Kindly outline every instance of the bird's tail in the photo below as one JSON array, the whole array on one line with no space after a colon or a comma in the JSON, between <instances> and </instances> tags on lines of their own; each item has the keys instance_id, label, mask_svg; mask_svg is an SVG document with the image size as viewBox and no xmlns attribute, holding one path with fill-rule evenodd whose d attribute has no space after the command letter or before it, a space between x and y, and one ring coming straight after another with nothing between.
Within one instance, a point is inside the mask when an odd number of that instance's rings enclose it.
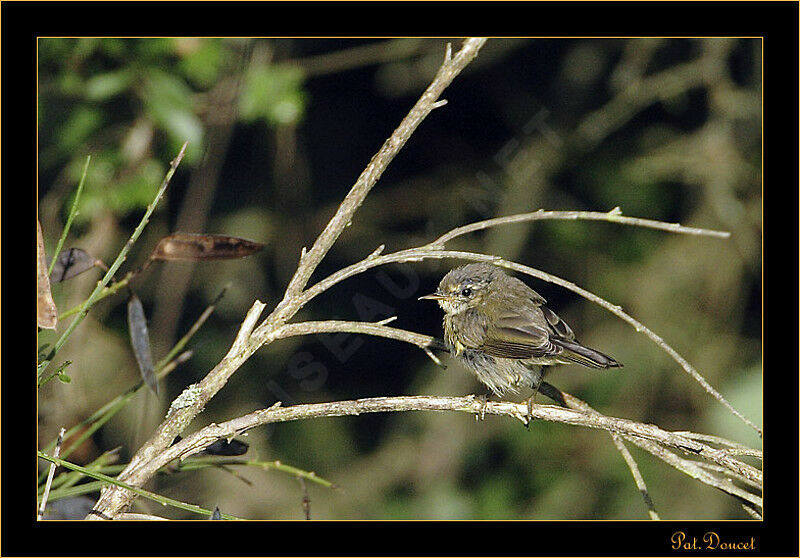
<instances>
[{"instance_id":1,"label":"bird's tail","mask_svg":"<svg viewBox=\"0 0 800 558\"><path fill-rule=\"evenodd\" d=\"M553 339L553 343L562 347L565 350L558 356L570 362L576 363L590 368L603 369L622 367L623 365L611 357L593 349L588 348L576 342L562 339Z\"/></svg>"}]
</instances>

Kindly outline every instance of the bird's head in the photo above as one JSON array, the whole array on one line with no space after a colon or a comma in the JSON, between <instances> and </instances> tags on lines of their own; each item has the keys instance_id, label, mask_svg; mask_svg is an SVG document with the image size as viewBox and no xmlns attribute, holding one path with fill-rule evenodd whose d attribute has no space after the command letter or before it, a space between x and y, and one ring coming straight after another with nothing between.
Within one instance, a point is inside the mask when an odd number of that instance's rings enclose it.
<instances>
[{"instance_id":1,"label":"bird's head","mask_svg":"<svg viewBox=\"0 0 800 558\"><path fill-rule=\"evenodd\" d=\"M420 300L436 300L445 313L449 315L457 314L476 307L485 302L489 294L492 282L504 273L492 265L481 263L474 263L453 269L444 276L435 292L421 297Z\"/></svg>"}]
</instances>

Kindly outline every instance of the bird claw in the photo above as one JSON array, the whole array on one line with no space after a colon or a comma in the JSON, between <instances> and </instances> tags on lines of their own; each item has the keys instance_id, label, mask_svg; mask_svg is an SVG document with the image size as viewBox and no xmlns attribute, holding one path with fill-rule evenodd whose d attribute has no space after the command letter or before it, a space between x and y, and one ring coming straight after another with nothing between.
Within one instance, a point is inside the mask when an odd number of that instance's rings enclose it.
<instances>
[{"instance_id":1,"label":"bird claw","mask_svg":"<svg viewBox=\"0 0 800 558\"><path fill-rule=\"evenodd\" d=\"M530 423L534 420L533 413L533 403L535 396L535 392L527 401L527 408L526 421L525 425L528 430L530 430Z\"/></svg>"},{"instance_id":2,"label":"bird claw","mask_svg":"<svg viewBox=\"0 0 800 558\"><path fill-rule=\"evenodd\" d=\"M475 417L477 422L478 420L483 421L485 418L485 413L488 406L488 396L485 394L475 396L475 399L479 400L482 403L480 411Z\"/></svg>"},{"instance_id":3,"label":"bird claw","mask_svg":"<svg viewBox=\"0 0 800 558\"><path fill-rule=\"evenodd\" d=\"M533 410L534 400L539 391L546 369L546 367L542 367L542 374L537 383L531 396L527 401L526 428L530 431L530 424L534 419L533 414Z\"/></svg>"}]
</instances>

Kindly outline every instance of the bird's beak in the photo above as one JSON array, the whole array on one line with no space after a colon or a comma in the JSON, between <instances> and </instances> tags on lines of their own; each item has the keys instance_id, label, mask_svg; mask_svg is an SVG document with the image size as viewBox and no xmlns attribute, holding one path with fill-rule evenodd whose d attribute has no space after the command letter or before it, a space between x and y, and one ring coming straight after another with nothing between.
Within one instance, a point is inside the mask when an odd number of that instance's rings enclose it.
<instances>
[{"instance_id":1,"label":"bird's beak","mask_svg":"<svg viewBox=\"0 0 800 558\"><path fill-rule=\"evenodd\" d=\"M446 296L436 292L430 294L419 297L418 300L441 300L446 298Z\"/></svg>"}]
</instances>

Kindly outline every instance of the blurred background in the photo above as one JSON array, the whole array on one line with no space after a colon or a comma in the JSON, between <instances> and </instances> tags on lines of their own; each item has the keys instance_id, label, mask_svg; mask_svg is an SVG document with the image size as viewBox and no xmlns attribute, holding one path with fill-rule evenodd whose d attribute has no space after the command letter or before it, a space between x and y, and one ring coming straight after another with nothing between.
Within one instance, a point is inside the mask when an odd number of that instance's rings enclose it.
<instances>
[{"instance_id":1,"label":"blurred background","mask_svg":"<svg viewBox=\"0 0 800 558\"><path fill-rule=\"evenodd\" d=\"M507 226L460 238L451 247L494 254L565 278L622 307L677 350L744 415L761 425L762 401L761 317L761 41L753 39L492 39L442 96L449 101L425 120L391 165L312 278L312 283L386 245L386 252L416 246L468 222L539 209L607 211L619 206L625 215L731 231L728 241L595 222L546 222ZM38 40L39 214L49 258L61 233L87 154L92 157L78 214L67 243L111 263L135 227L184 140L191 143L161 205L120 272L139 266L161 237L176 231L236 235L268 245L249 259L195 264L179 262L153 264L133 285L146 310L155 361L163 357L227 283L227 294L190 345L195 353L162 383L160 398L145 390L69 458L81 465L118 446L123 464L161 421L170 402L188 385L200 380L226 353L246 311L257 297L272 310L295 269L302 247L309 248L359 174L430 82L443 57L447 39L47 39ZM335 483L337 490L306 482L312 519L647 519L647 510L624 462L606 433L540 421L527 430L517 421L489 416L482 423L462 413L401 413L302 421L251 430L247 458L293 465ZM415 347L385 339L342 334L282 340L263 348L240 369L186 432L281 402L285 405L379 396L484 393L477 380L444 355L445 371ZM658 347L607 312L571 292L524 277L572 327L580 339L626 364L619 371L599 372L573 366L557 367L547 379L605 414L656 424L665 429L700 431L760 447L756 434L717 403ZM70 384L52 381L39 391L39 447L49 444L61 426L71 427L138 381L140 375L128 341L124 294L97 303L53 364L69 360ZM430 292L455 261L429 261L376 269L341 283L303 309L294 321L330 318L373 321L396 315L395 327L441 336L441 311L416 297ZM253 519L303 519L303 488L293 474L238 466L160 475L146 488L173 498ZM747 519L737 502L632 447L657 509L663 519ZM84 300L100 275L94 270L52 288L60 312ZM185 519L198 517L138 498L134 510ZM56 334L41 332L38 344L52 343Z\"/></svg>"}]
</instances>

